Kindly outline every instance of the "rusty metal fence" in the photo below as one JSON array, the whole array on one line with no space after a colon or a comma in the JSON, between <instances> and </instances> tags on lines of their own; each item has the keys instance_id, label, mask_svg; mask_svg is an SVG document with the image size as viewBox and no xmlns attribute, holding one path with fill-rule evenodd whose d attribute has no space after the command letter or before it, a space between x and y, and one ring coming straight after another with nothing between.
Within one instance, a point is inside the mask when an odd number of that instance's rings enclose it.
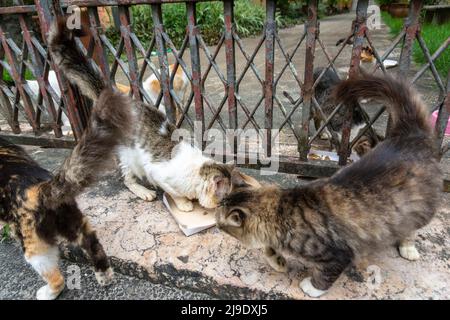
<instances>
[{"instance_id":1,"label":"rusty metal fence","mask_svg":"<svg viewBox=\"0 0 450 320\"><path fill-rule=\"evenodd\" d=\"M369 0L359 0L354 20L347 36L333 56L321 39L318 15L318 0L310 0L307 7L308 15L302 32L292 50L285 49L276 25L276 0L265 0L266 18L264 29L254 48L246 48L236 31L234 19L234 0L214 1L223 3L224 30L214 50L206 45L196 18L197 3L205 0L64 0L60 1L36 0L34 5L24 5L22 0L15 0L13 6L0 7L0 17L15 14L22 33L22 43L16 43L0 19L0 72L8 71L13 81L13 86L0 79L0 101L1 111L12 133L0 130L0 135L17 143L59 147L74 146L74 140L62 136L61 119L64 113L69 118L75 140L81 136L89 111L89 102L80 95L76 88L69 85L52 61L46 48L45 37L55 16L63 13L70 4L88 8L90 41L85 47L78 38L79 45L91 59L96 51L96 62L106 80L115 86L118 72L125 77L133 97L155 105L164 104L168 118L177 125L193 129L195 120L201 124L201 131L217 126L221 130L246 128L288 130L296 141L297 151L296 156L280 156L280 170L309 176L329 175L338 167L329 161L312 161L307 158L311 146L326 127L331 132L333 144L339 155L339 165L346 164L352 146L375 122L385 112L383 107L372 117L364 115L366 127L350 142L352 109L347 110L340 140L329 124L342 105L338 105L331 114L325 115L314 95L314 90L327 68L336 69L335 63L352 38L349 78L355 76L359 69L361 52L365 42L372 48L376 61L372 71L386 72L383 62L396 47L401 47L398 76L408 78L413 84L430 69L439 91L439 96L436 107L439 111L436 129L437 143L444 152L443 138L450 111L450 77L444 82L433 64L450 45L450 36L434 53L430 53L420 33L420 14L423 4L421 0L412 0L403 29L381 56L367 26ZM166 31L170 26L164 24L161 6L180 1L186 5L187 25L185 37L180 47L176 47ZM130 8L136 5L151 6L154 31L149 45L146 49L134 32ZM98 7L114 6L118 9L120 40L116 47L106 35L99 18ZM177 68L182 68L191 83L190 95L183 105L173 89L173 82ZM288 106L277 90L280 80L285 73L290 73L294 84L289 90L301 97ZM150 70L160 82L161 92L154 104L142 86L144 75ZM242 98L243 79L250 73L261 91L251 103ZM427 62L412 75L410 69L413 43L417 40ZM217 100L205 89L211 71L223 88L221 98ZM315 57L319 51L326 57L326 67L318 79L314 82ZM313 134L309 126L313 110L322 118L322 126ZM39 87L38 95L33 94L25 79L26 70L31 72ZM48 81L49 70L55 71L61 92L60 97ZM270 155L274 138L271 130L265 132L266 152ZM38 15L40 31L32 30L28 17ZM28 123L32 134L22 133L19 119L21 115ZM224 47L226 68L222 70L217 61ZM264 55L264 66L258 66L254 59L261 51ZM275 52L276 48L282 58L275 73ZM236 60L237 52L244 58L244 64L237 69ZM175 67L170 73L168 50L170 48ZM297 71L294 60L304 63L304 73ZM49 118L44 129L41 121L43 113ZM274 110L279 113L280 120L274 125ZM254 116L263 108L261 121ZM157 61L152 60L152 54L157 51ZM176 107L181 116L176 120ZM305 48L302 56L301 45ZM41 135L45 128L48 133Z\"/></svg>"}]
</instances>

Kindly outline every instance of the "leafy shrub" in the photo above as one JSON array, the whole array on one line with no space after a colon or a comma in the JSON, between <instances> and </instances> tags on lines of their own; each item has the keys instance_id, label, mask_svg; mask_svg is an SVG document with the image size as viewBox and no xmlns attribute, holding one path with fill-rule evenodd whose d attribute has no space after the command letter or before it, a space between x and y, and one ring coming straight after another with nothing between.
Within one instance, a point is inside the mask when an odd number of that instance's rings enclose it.
<instances>
[{"instance_id":1,"label":"leafy shrub","mask_svg":"<svg viewBox=\"0 0 450 320\"><path fill-rule=\"evenodd\" d=\"M10 228L8 224L5 224L0 231L0 243L4 241L6 241L10 239L10 232L11 234Z\"/></svg>"},{"instance_id":2,"label":"leafy shrub","mask_svg":"<svg viewBox=\"0 0 450 320\"><path fill-rule=\"evenodd\" d=\"M207 45L213 45L217 43L223 32L224 25L223 6L223 2L214 2L210 3L197 3L197 24L199 25L203 39ZM247 0L237 0L235 3L234 14L236 31L240 37L247 37L259 34L263 29L265 21L265 9ZM185 36L187 24L186 7L182 2L177 4L164 4L162 7L163 21L165 30L177 48L180 46ZM145 47L148 45L153 35L153 23L151 11L151 7L147 5L138 5L132 7L131 11L134 31ZM283 16L279 10L276 14L276 22L279 27L284 27L298 22L301 1L289 1L289 7L290 17ZM120 34L113 26L106 31L108 37L116 46L120 38Z\"/></svg>"},{"instance_id":3,"label":"leafy shrub","mask_svg":"<svg viewBox=\"0 0 450 320\"><path fill-rule=\"evenodd\" d=\"M11 84L15 81L12 78L12 77L6 69L3 69L3 76L2 74L3 82L4 80L7 84ZM26 68L25 75L25 79L27 80L31 80L35 79L32 73L32 72L27 69Z\"/></svg>"},{"instance_id":4,"label":"leafy shrub","mask_svg":"<svg viewBox=\"0 0 450 320\"><path fill-rule=\"evenodd\" d=\"M425 24L421 26L421 35L425 42L431 54L431 56L448 37L448 30L450 30L450 21L441 25L429 24ZM447 49L442 53L440 57L436 59L434 63L438 71L445 80L450 69L450 50ZM382 12L381 14L384 22L390 29L390 33L395 36L403 29L403 19L391 17L388 13ZM414 42L413 49L413 58L415 62L422 64L426 62L426 59L417 41Z\"/></svg>"}]
</instances>

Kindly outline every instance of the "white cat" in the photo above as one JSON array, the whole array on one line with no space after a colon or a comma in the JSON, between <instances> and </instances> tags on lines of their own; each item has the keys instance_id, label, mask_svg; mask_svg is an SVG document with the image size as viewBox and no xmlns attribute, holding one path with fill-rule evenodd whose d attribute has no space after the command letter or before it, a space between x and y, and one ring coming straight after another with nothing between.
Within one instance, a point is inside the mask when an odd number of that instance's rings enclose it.
<instances>
[{"instance_id":1,"label":"white cat","mask_svg":"<svg viewBox=\"0 0 450 320\"><path fill-rule=\"evenodd\" d=\"M118 154L125 183L130 190L139 197L149 201L155 199L156 192L145 187L141 182L143 180L161 188L170 195L179 209L185 211L193 210L192 200L198 200L201 206L208 208L215 208L234 187L245 183L245 178L236 170L232 166L216 162L209 158L204 156L200 150L183 141L172 141L172 134L176 127L170 123L162 112L140 101L133 101L133 132L126 138L118 149ZM78 86L83 94L95 100L103 89L107 87L98 71L93 69L82 52L79 51L71 35L71 31L67 30L64 23L60 23L57 27L53 26L48 38L49 48L54 62L58 64L67 79ZM184 90L181 85L179 90Z\"/></svg>"},{"instance_id":2,"label":"white cat","mask_svg":"<svg viewBox=\"0 0 450 320\"><path fill-rule=\"evenodd\" d=\"M51 69L48 74L48 81L50 85L54 90L59 99L61 96L61 91L57 80L56 73ZM40 90L39 85L37 80L26 80L28 86L34 95L33 100L37 101ZM70 122L66 114L63 111L61 119L63 124L61 129L65 135L72 134ZM53 102L56 110L59 104L60 103L53 98Z\"/></svg>"}]
</instances>

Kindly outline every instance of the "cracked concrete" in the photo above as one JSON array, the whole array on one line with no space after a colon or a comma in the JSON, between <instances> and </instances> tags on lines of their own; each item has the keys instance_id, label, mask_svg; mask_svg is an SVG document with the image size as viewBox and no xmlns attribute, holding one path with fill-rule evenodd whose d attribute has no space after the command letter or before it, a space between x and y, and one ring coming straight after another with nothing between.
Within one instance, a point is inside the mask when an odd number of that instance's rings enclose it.
<instances>
[{"instance_id":1,"label":"cracked concrete","mask_svg":"<svg viewBox=\"0 0 450 320\"><path fill-rule=\"evenodd\" d=\"M301 299L306 298L298 287L299 282L307 273L305 267L293 258L289 259L290 269L288 275L276 273L265 262L261 251L244 249L237 241L213 228L190 237L184 236L160 200L148 203L140 200L123 187L117 175L112 175L79 198L79 203L94 225L109 255L123 261L131 261L143 268L144 276L155 281L161 281L184 287L208 292L223 298L272 298L279 297ZM419 232L418 239L418 248L422 256L419 261L410 262L400 258L396 249L392 248L371 257L368 264L380 269L381 283L376 289L366 283L372 278L364 271L352 269L340 278L333 288L325 297L329 299L358 298L415 299L450 299L449 227L450 195L444 193L442 199L444 205L430 225ZM100 194L112 184L119 187L113 197Z\"/></svg>"},{"instance_id":2,"label":"cracked concrete","mask_svg":"<svg viewBox=\"0 0 450 320\"><path fill-rule=\"evenodd\" d=\"M300 280L307 275L307 270L301 262L289 257L289 274L278 274L267 265L260 250L248 250L240 245L237 241L214 228L189 237L184 236L161 202L161 193L155 202L146 202L138 199L125 188L117 172L110 172L96 185L78 198L79 204L97 231L107 253L111 258L116 271L141 279L146 279L167 285L206 293L219 298L281 298L308 299L298 287ZM442 193L442 207L431 223L418 233L417 246L422 256L419 261L411 262L402 259L394 247L370 257L367 270L352 268L345 273L322 299L450 299L450 266L448 249L450 244L450 194ZM68 151L27 147L31 155L47 168L54 169L62 162ZM259 177L288 187L302 182L292 175L279 174L275 176ZM83 253L72 247L64 247L64 256L76 262L84 262ZM258 172L246 169L247 174L257 176Z\"/></svg>"},{"instance_id":3,"label":"cracked concrete","mask_svg":"<svg viewBox=\"0 0 450 320\"><path fill-rule=\"evenodd\" d=\"M237 241L213 228L190 237L185 237L161 202L161 193L155 202L145 202L137 198L125 188L117 172L111 172L95 186L79 197L78 202L91 221L112 260L116 270L131 276L207 293L222 298L284 298L307 299L299 288L299 282L307 273L305 266L289 257L290 272L286 275L275 272L267 265L260 251L244 249ZM417 244L422 257L419 261L411 262L402 259L395 248L390 248L371 257L366 270L350 269L336 283L324 299L450 299L449 234L450 194L442 193L441 208L432 223L418 233ZM335 54L334 42L348 33L354 15L348 14L321 20L321 39L331 54ZM29 147L34 157L46 167L52 169L56 168L67 154L66 150L45 150ZM240 93L253 103L260 96L261 86L250 75L244 79ZM280 31L280 36L287 50L291 50L303 29L301 25ZM431 106L436 101L436 92L429 84L429 78L425 77L417 85ZM279 174L263 178L287 187L303 182L294 176ZM390 44L385 27L373 33L373 40L380 52ZM214 90L223 94L223 85L212 77L206 86L215 105L221 98L220 94L214 95ZM297 146L292 136L288 133L279 140L286 145L285 149L296 155ZM281 96L281 90L296 88L295 80L283 76L277 93ZM81 253L77 249L65 247L65 256L76 261L83 261ZM338 61L338 65L347 65L350 57L350 48L346 48ZM303 54L298 54L294 62L300 75L303 71ZM259 70L264 70L264 54L258 54L255 63ZM264 123L264 112L261 106L254 115L258 123ZM254 48L258 39L244 39L245 48ZM283 120L279 110L275 108L273 121L277 124ZM325 61L323 54L316 54L317 65L323 65ZM444 172L450 173L450 166L447 158L443 163ZM383 116L375 125L384 126L387 117ZM224 66L224 55L219 55L217 65ZM225 107L222 113L223 118L227 120ZM243 114L239 113L240 121L246 119ZM278 48L275 53L278 60L280 53ZM254 176L256 171L246 171ZM299 52L305 52L302 46Z\"/></svg>"}]
</instances>

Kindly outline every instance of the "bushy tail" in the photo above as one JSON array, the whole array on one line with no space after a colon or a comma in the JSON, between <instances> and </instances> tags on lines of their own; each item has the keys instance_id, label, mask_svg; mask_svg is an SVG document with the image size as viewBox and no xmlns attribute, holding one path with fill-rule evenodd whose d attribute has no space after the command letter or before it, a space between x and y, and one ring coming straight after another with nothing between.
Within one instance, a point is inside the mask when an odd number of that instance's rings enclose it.
<instances>
[{"instance_id":1,"label":"bushy tail","mask_svg":"<svg viewBox=\"0 0 450 320\"><path fill-rule=\"evenodd\" d=\"M75 36L80 36L84 35L84 31L77 29L67 29L66 18L58 18L51 27L47 40L50 52L53 60L59 67L63 71L66 78L80 89L82 94L88 97L94 101L96 101L103 89L107 87L100 74L89 62L85 55L78 48L75 41Z\"/></svg>"},{"instance_id":2,"label":"bushy tail","mask_svg":"<svg viewBox=\"0 0 450 320\"><path fill-rule=\"evenodd\" d=\"M58 173L49 181L42 185L42 201L49 207L55 207L71 199L79 194L87 187L94 182L109 160L110 160L116 146L129 131L131 126L131 103L129 99L119 93L115 93L110 89L105 89L101 93L99 98L92 110L88 126L82 136L72 153L65 161Z\"/></svg>"},{"instance_id":3,"label":"bushy tail","mask_svg":"<svg viewBox=\"0 0 450 320\"><path fill-rule=\"evenodd\" d=\"M343 81L335 88L334 95L337 103L341 102L346 103L354 102L361 98L371 98L377 100L386 102L389 111L392 117L393 123L391 136L405 136L422 132L431 135L431 128L428 119L426 107L416 91L407 83L389 76L380 77L366 74L360 75L360 77Z\"/></svg>"}]
</instances>

